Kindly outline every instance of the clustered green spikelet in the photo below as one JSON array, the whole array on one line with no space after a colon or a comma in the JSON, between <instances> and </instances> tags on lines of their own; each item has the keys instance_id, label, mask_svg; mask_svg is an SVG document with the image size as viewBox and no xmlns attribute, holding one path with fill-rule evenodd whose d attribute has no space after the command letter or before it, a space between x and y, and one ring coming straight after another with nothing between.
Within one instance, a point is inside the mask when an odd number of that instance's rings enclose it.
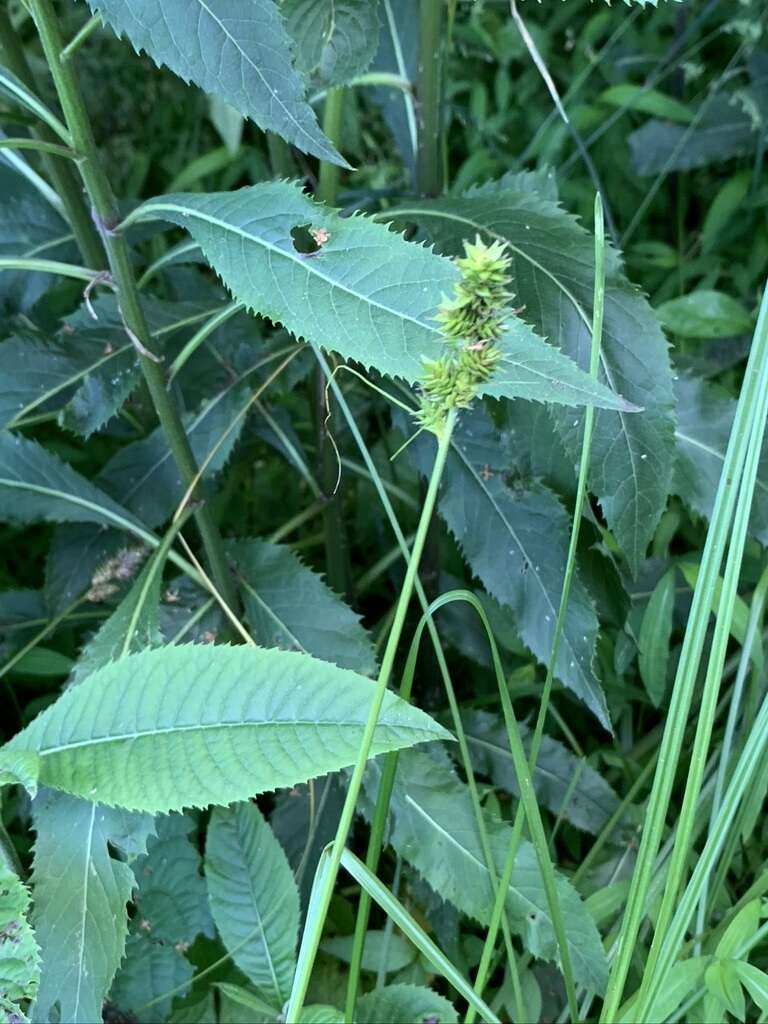
<instances>
[{"instance_id":1,"label":"clustered green spikelet","mask_svg":"<svg viewBox=\"0 0 768 1024\"><path fill-rule=\"evenodd\" d=\"M510 313L509 271L510 261L503 242L495 241L487 246L478 236L474 244L465 242L465 256L454 261L461 274L452 298L443 300L436 316L446 341L447 353L436 361L425 361L424 377L420 383L421 403L417 418L422 427L439 435L449 410L469 407L480 386L490 378L501 356L497 343L501 336Z\"/></svg>"}]
</instances>

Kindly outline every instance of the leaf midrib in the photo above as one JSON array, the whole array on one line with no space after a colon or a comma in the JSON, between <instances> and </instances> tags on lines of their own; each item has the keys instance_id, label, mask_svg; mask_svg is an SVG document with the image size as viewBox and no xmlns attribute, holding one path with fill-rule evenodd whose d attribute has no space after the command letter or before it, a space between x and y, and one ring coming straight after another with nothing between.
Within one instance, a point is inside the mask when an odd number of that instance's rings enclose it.
<instances>
[{"instance_id":1,"label":"leaf midrib","mask_svg":"<svg viewBox=\"0 0 768 1024\"><path fill-rule=\"evenodd\" d=\"M314 730L325 729L356 728L362 730L365 726L365 719L357 720L336 719L328 722L319 722L314 719L261 719L256 721L248 721L205 723L181 726L177 725L164 728L157 727L150 730L128 732L100 737L93 737L45 748L41 748L36 751L41 758L77 749L115 744L159 736L236 729L253 729L287 727L310 727ZM429 732L426 727L411 725L404 723L390 723L379 719L378 725L387 728L420 734ZM435 732L436 739L441 737Z\"/></svg>"}]
</instances>

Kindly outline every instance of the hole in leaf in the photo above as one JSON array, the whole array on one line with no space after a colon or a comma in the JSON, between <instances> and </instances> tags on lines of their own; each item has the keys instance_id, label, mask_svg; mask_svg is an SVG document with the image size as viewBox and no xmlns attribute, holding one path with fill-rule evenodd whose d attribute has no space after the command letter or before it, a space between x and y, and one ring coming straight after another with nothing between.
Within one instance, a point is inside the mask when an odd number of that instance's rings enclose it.
<instances>
[{"instance_id":1,"label":"hole in leaf","mask_svg":"<svg viewBox=\"0 0 768 1024\"><path fill-rule=\"evenodd\" d=\"M290 233L294 248L299 253L305 255L310 255L319 251L321 247L310 224L298 225L291 229Z\"/></svg>"}]
</instances>

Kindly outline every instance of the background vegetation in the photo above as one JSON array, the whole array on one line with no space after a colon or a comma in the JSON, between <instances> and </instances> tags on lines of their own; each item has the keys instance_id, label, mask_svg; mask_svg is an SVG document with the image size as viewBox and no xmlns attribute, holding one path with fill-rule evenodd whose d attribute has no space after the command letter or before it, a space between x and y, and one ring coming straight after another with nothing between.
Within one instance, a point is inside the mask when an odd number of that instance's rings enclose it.
<instances>
[{"instance_id":1,"label":"background vegetation","mask_svg":"<svg viewBox=\"0 0 768 1024\"><path fill-rule=\"evenodd\" d=\"M114 0L90 4L33 0L0 7L0 642L3 715L0 913L0 1020L198 1022L311 1021L685 1021L768 1020L767 842L768 718L763 644L768 542L768 323L761 303L768 264L766 4L762 0L625 3L483 0L251 0L232 38L196 3ZM447 350L435 312L454 293L465 243L504 243L509 275L500 369L436 439L414 420L425 364ZM390 685L428 715L387 697L375 732L370 699ZM224 733L242 724L243 744Z\"/></svg>"}]
</instances>

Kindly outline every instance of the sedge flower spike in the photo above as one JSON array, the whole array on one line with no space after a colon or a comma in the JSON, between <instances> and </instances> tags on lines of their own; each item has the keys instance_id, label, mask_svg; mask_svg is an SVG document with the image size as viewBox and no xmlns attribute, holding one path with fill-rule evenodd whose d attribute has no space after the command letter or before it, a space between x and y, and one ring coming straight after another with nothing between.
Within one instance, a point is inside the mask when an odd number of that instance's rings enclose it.
<instances>
[{"instance_id":1,"label":"sedge flower spike","mask_svg":"<svg viewBox=\"0 0 768 1024\"><path fill-rule=\"evenodd\" d=\"M453 297L443 299L436 316L446 343L446 354L436 361L425 361L424 375L420 384L421 402L417 417L421 427L439 435L450 409L468 408L480 387L491 377L501 356L497 343L511 314L510 260L505 251L505 243L497 241L487 245L478 237L474 243L464 243L465 255L454 262L462 275L455 285Z\"/></svg>"}]
</instances>

